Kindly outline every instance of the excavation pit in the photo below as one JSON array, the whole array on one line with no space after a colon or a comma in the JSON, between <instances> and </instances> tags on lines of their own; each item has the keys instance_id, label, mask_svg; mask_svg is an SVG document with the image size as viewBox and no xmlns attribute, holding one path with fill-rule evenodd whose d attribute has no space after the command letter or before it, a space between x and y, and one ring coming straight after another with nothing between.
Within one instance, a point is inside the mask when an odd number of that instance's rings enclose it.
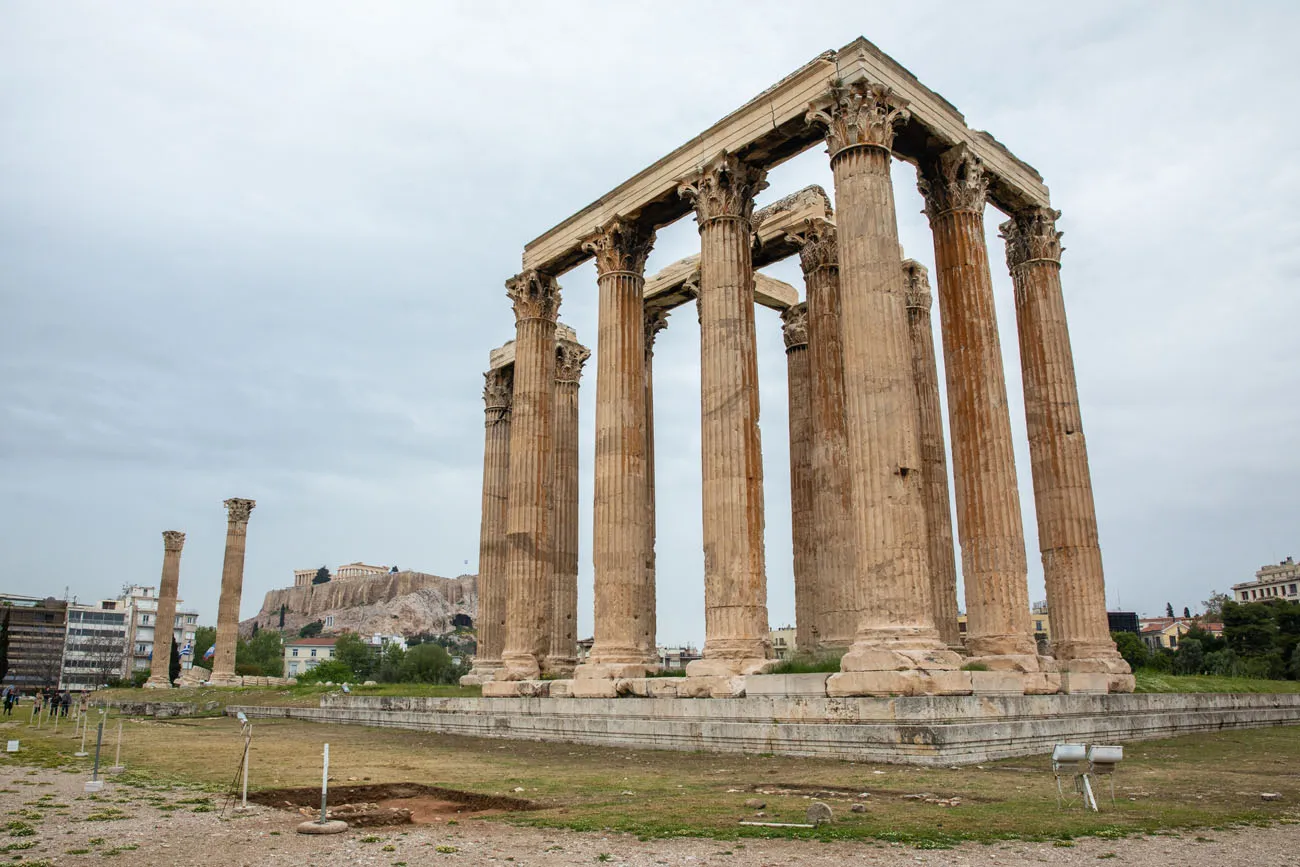
<instances>
[{"instance_id":1,"label":"excavation pit","mask_svg":"<svg viewBox=\"0 0 1300 867\"><path fill-rule=\"evenodd\" d=\"M476 793L412 783L335 786L329 789L328 818L346 821L352 827L386 827L409 824L436 824L455 819L539 809L538 805L525 799ZM265 790L249 794L248 800L259 805L297 812L313 818L319 813L320 789L313 787Z\"/></svg>"}]
</instances>

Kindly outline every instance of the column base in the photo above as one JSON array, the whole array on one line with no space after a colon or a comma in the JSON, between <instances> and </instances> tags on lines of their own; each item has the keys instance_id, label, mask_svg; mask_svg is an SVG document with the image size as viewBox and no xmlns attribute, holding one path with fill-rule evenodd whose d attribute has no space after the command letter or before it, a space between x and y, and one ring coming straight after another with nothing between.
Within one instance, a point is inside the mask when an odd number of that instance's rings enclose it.
<instances>
[{"instance_id":1,"label":"column base","mask_svg":"<svg viewBox=\"0 0 1300 867\"><path fill-rule=\"evenodd\" d=\"M480 686L494 680L499 672L499 666L482 667L475 664L468 673L460 678L459 683L462 686Z\"/></svg>"},{"instance_id":2,"label":"column base","mask_svg":"<svg viewBox=\"0 0 1300 867\"><path fill-rule=\"evenodd\" d=\"M1018 654L978 655L972 654L966 662L967 666L981 666L987 671L1029 673L1057 671L1056 661L1048 657L1042 657L1032 654Z\"/></svg>"},{"instance_id":3,"label":"column base","mask_svg":"<svg viewBox=\"0 0 1300 867\"><path fill-rule=\"evenodd\" d=\"M728 678L752 674L764 674L779 662L779 660L760 657L720 658L716 657L690 661L686 667L687 679L701 677Z\"/></svg>"},{"instance_id":4,"label":"column base","mask_svg":"<svg viewBox=\"0 0 1300 867\"><path fill-rule=\"evenodd\" d=\"M534 681L540 679L542 672L538 659L531 654L522 653L503 654L501 667L496 674L494 681Z\"/></svg>"},{"instance_id":5,"label":"column base","mask_svg":"<svg viewBox=\"0 0 1300 867\"><path fill-rule=\"evenodd\" d=\"M876 671L843 671L829 676L826 685L826 695L833 698L838 697L892 695L916 696L933 695L970 695L973 691L972 672L953 670L912 670Z\"/></svg>"},{"instance_id":6,"label":"column base","mask_svg":"<svg viewBox=\"0 0 1300 867\"><path fill-rule=\"evenodd\" d=\"M143 688L148 689L168 689L172 688L172 684L164 678L156 678L152 676L143 684Z\"/></svg>"},{"instance_id":7,"label":"column base","mask_svg":"<svg viewBox=\"0 0 1300 867\"><path fill-rule=\"evenodd\" d=\"M1106 692L1119 693L1132 693L1135 688L1135 679L1127 662L1117 652L1104 648L1094 656L1070 658L1059 662L1062 672L1074 676L1077 683L1082 675L1091 675L1105 680L1107 684Z\"/></svg>"},{"instance_id":8,"label":"column base","mask_svg":"<svg viewBox=\"0 0 1300 867\"><path fill-rule=\"evenodd\" d=\"M571 678L574 674L577 664L576 658L570 657L547 657L542 663L541 667L544 674L554 678Z\"/></svg>"},{"instance_id":9,"label":"column base","mask_svg":"<svg viewBox=\"0 0 1300 867\"><path fill-rule=\"evenodd\" d=\"M898 672L919 671L930 672L953 671L961 668L963 660L959 655L939 645L930 647L891 646L887 643L862 643L855 644L841 660L841 672Z\"/></svg>"},{"instance_id":10,"label":"column base","mask_svg":"<svg viewBox=\"0 0 1300 867\"><path fill-rule=\"evenodd\" d=\"M222 687L243 686L243 677L231 674L218 674L214 673L209 679L207 685L212 686Z\"/></svg>"},{"instance_id":11,"label":"column base","mask_svg":"<svg viewBox=\"0 0 1300 867\"><path fill-rule=\"evenodd\" d=\"M659 666L650 662L621 662L589 661L577 666L572 674L575 681L645 678L648 673L658 671Z\"/></svg>"}]
</instances>

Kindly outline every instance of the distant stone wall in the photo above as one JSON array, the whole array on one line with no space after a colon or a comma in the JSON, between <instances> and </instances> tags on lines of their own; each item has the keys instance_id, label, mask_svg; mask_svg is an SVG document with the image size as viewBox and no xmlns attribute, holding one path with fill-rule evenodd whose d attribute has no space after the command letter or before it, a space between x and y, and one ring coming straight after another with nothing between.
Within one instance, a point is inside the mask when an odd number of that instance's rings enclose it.
<instances>
[{"instance_id":1,"label":"distant stone wall","mask_svg":"<svg viewBox=\"0 0 1300 867\"><path fill-rule=\"evenodd\" d=\"M278 628L281 605L285 606L284 629L295 633L308 623L334 615L334 630L348 629L363 634L377 632L388 634L443 633L452 631L451 619L461 613L477 618L477 575L449 578L412 571L406 571L268 591L258 614L240 624L241 635L249 635L255 622L261 628Z\"/></svg>"},{"instance_id":2,"label":"distant stone wall","mask_svg":"<svg viewBox=\"0 0 1300 867\"><path fill-rule=\"evenodd\" d=\"M461 735L638 748L773 754L924 765L968 764L1024 755L1049 753L1057 742L1116 743L1230 729L1300 724L1300 694L1204 694L980 696L872 698L829 698L760 696L730 699L420 698L326 695L319 708L227 707L227 713L334 723L402 728Z\"/></svg>"}]
</instances>

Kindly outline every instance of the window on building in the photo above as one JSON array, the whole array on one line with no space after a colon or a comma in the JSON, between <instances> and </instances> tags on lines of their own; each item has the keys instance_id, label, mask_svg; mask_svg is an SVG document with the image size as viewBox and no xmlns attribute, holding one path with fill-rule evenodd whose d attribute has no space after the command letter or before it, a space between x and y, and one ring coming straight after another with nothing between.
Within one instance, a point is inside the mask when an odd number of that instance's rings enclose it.
<instances>
[{"instance_id":1,"label":"window on building","mask_svg":"<svg viewBox=\"0 0 1300 867\"><path fill-rule=\"evenodd\" d=\"M1043 621L1039 620L1035 620L1035 631L1042 632L1043 630Z\"/></svg>"},{"instance_id":2,"label":"window on building","mask_svg":"<svg viewBox=\"0 0 1300 867\"><path fill-rule=\"evenodd\" d=\"M1177 635L1171 635L1169 638L1169 647L1174 648L1178 647L1178 639Z\"/></svg>"},{"instance_id":3,"label":"window on building","mask_svg":"<svg viewBox=\"0 0 1300 867\"><path fill-rule=\"evenodd\" d=\"M317 653L317 651L314 647L310 650L310 654L312 657L316 657Z\"/></svg>"},{"instance_id":4,"label":"window on building","mask_svg":"<svg viewBox=\"0 0 1300 867\"><path fill-rule=\"evenodd\" d=\"M297 648L292 648L291 655L296 658L299 654L299 649Z\"/></svg>"}]
</instances>

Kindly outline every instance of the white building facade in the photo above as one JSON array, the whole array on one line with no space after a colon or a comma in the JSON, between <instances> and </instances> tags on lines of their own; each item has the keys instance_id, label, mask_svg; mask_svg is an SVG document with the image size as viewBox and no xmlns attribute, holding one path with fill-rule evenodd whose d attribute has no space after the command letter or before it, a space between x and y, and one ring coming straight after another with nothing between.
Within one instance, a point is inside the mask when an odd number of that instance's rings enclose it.
<instances>
[{"instance_id":1,"label":"white building facade","mask_svg":"<svg viewBox=\"0 0 1300 867\"><path fill-rule=\"evenodd\" d=\"M1239 602L1253 602L1277 598L1293 602L1300 602L1300 565L1295 562L1293 557L1289 556L1276 565L1267 565L1258 570L1254 581L1237 584L1232 587L1234 599Z\"/></svg>"}]
</instances>

